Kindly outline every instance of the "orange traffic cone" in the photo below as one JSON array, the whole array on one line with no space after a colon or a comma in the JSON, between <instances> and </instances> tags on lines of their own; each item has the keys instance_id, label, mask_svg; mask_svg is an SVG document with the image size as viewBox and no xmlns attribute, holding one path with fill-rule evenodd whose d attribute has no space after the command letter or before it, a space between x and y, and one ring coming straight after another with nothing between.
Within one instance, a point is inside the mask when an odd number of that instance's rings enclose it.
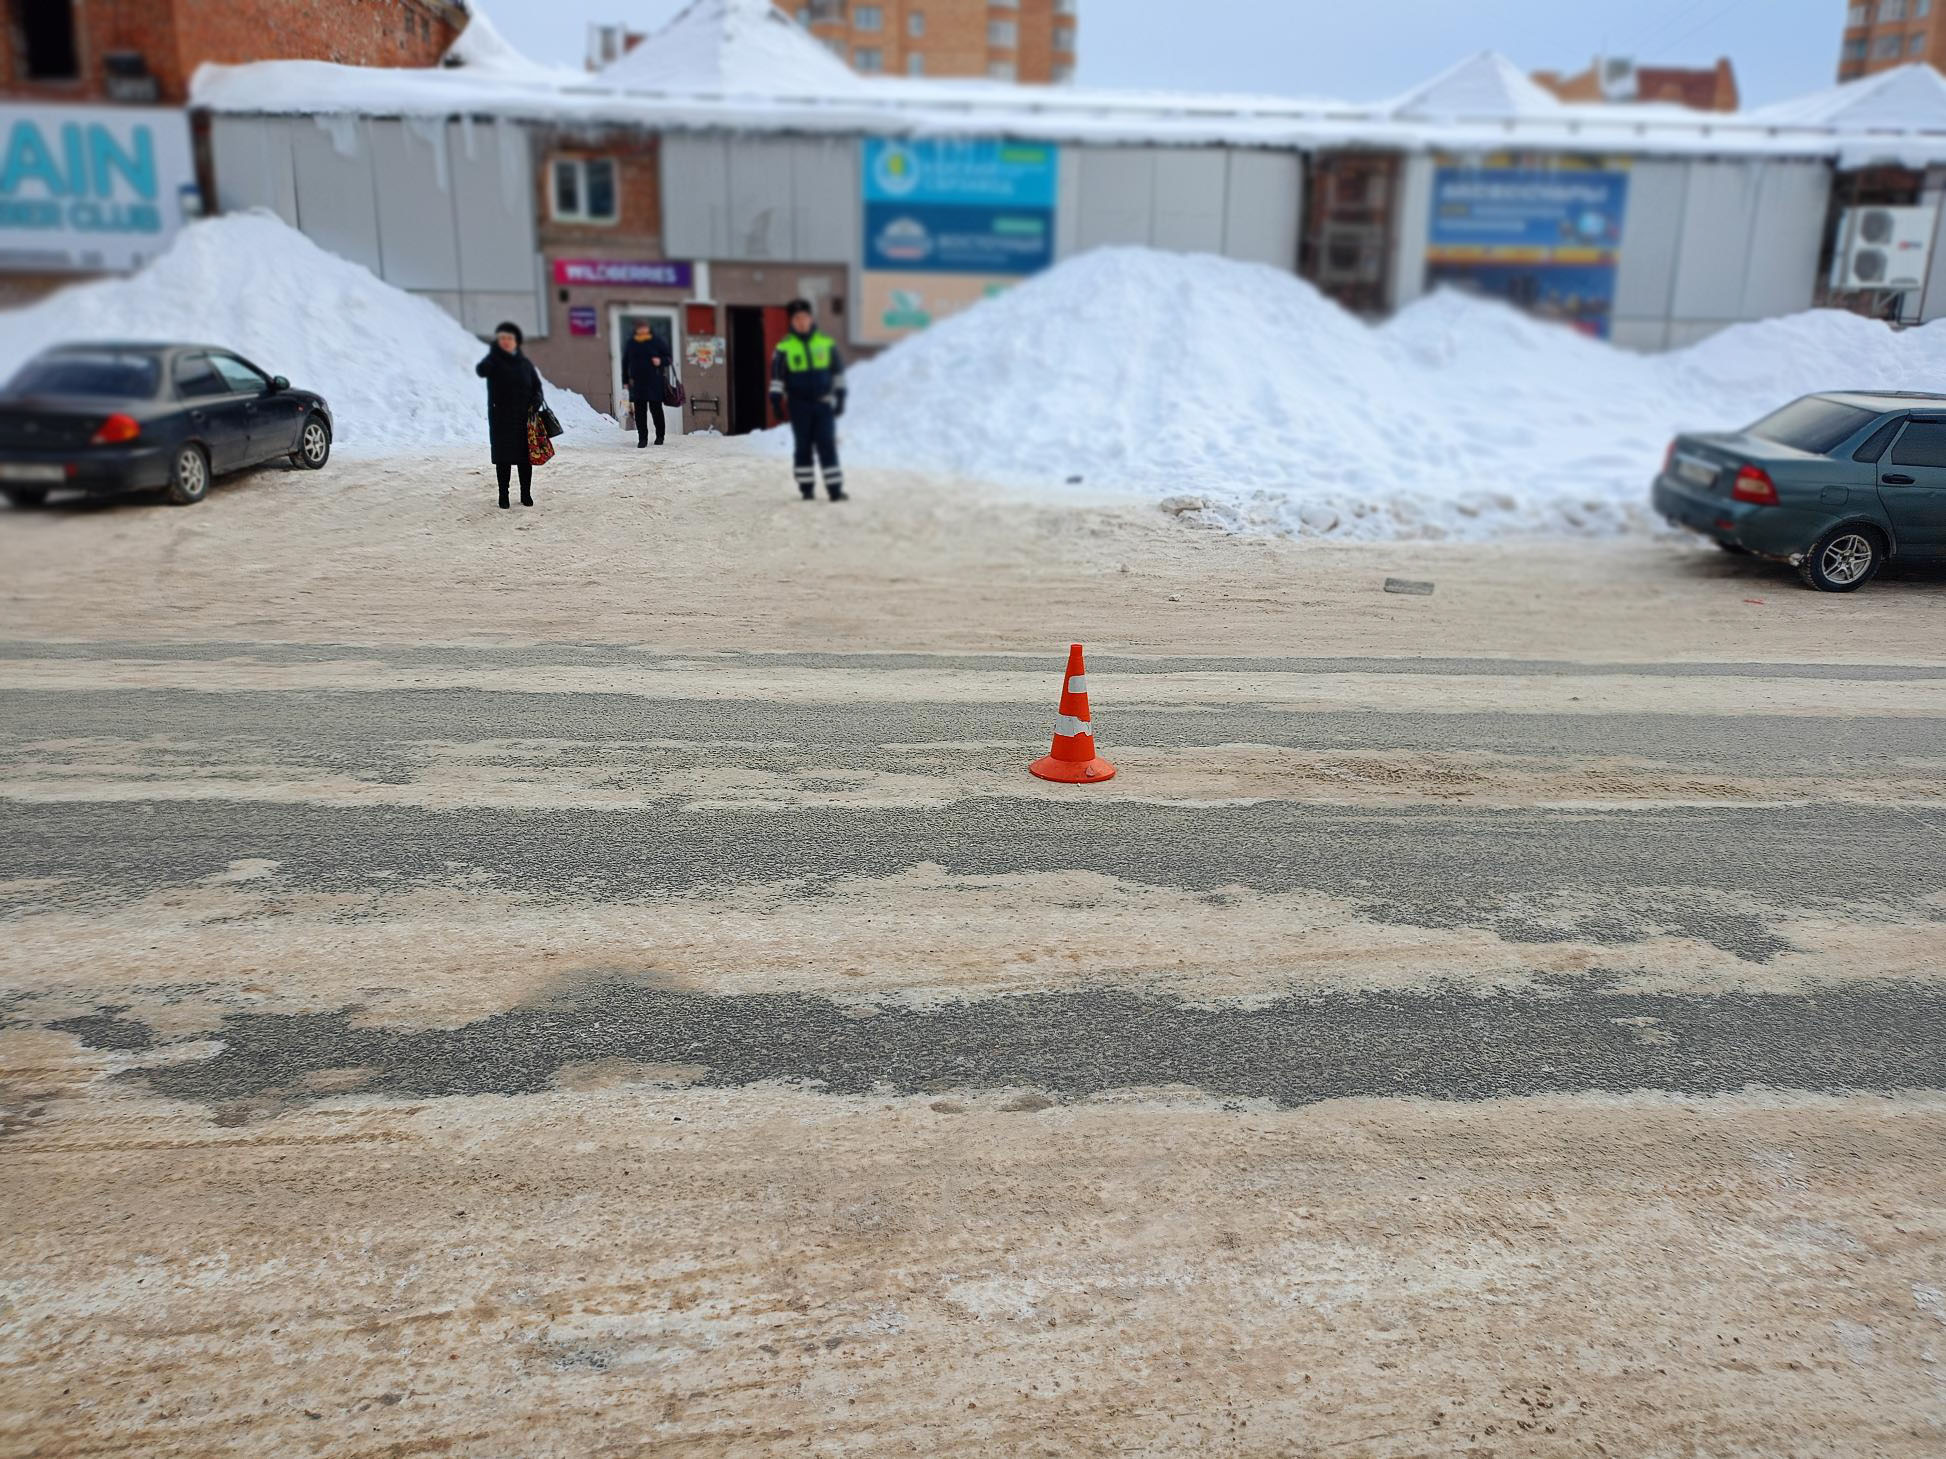
<instances>
[{"instance_id":1,"label":"orange traffic cone","mask_svg":"<svg viewBox=\"0 0 1946 1459\"><path fill-rule=\"evenodd\" d=\"M1050 755L1029 766L1031 774L1046 780L1075 785L1110 780L1117 773L1114 765L1097 756L1091 725L1082 645L1071 646L1060 704L1060 710Z\"/></svg>"}]
</instances>

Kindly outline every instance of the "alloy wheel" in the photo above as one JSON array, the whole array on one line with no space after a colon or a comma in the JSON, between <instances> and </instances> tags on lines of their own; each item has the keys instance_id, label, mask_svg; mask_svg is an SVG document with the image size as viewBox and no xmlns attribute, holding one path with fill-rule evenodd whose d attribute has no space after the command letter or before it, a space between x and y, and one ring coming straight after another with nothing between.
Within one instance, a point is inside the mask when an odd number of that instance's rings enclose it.
<instances>
[{"instance_id":1,"label":"alloy wheel","mask_svg":"<svg viewBox=\"0 0 1946 1459\"><path fill-rule=\"evenodd\" d=\"M313 419L306 426L302 434L301 449L306 461L313 467L321 465L325 459L328 448L328 437L322 422Z\"/></svg>"},{"instance_id":2,"label":"alloy wheel","mask_svg":"<svg viewBox=\"0 0 1946 1459\"><path fill-rule=\"evenodd\" d=\"M1821 571L1835 584L1847 586L1861 581L1871 569L1875 558L1874 545L1860 533L1848 533L1833 540L1826 546L1820 558Z\"/></svg>"},{"instance_id":3,"label":"alloy wheel","mask_svg":"<svg viewBox=\"0 0 1946 1459\"><path fill-rule=\"evenodd\" d=\"M180 454L178 461L178 477L183 495L192 499L201 497L208 485L207 468L202 454L194 448L187 448Z\"/></svg>"}]
</instances>

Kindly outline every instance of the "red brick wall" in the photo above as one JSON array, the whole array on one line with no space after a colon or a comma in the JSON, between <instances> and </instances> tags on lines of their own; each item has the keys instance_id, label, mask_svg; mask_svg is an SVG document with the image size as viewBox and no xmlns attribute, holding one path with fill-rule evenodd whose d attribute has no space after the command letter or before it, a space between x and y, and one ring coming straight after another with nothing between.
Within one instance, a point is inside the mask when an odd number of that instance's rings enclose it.
<instances>
[{"instance_id":1,"label":"red brick wall","mask_svg":"<svg viewBox=\"0 0 1946 1459\"><path fill-rule=\"evenodd\" d=\"M14 17L13 0L0 0L6 24L0 51L0 91L9 95L74 100L102 100L106 95L103 55L123 50L140 53L157 80L160 103L183 104L194 69L204 61L232 63L274 59L317 59L372 66L432 66L456 38L465 14L449 0L74 0L82 79L68 83L27 83L22 38Z\"/></svg>"},{"instance_id":2,"label":"red brick wall","mask_svg":"<svg viewBox=\"0 0 1946 1459\"><path fill-rule=\"evenodd\" d=\"M536 175L538 232L542 246L584 247L592 255L620 250L622 256L660 258L661 234L658 145L655 136L634 132L617 134L610 139L538 137L534 152L541 162ZM609 157L618 162L619 218L613 225L557 222L552 215L552 164L555 159Z\"/></svg>"}]
</instances>

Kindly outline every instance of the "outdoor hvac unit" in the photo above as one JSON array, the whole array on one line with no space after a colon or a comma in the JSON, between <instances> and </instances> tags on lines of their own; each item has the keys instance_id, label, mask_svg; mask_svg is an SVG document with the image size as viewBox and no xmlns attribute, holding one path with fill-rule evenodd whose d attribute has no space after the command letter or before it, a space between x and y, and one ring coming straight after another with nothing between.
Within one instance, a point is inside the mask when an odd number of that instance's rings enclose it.
<instances>
[{"instance_id":1,"label":"outdoor hvac unit","mask_svg":"<svg viewBox=\"0 0 1946 1459\"><path fill-rule=\"evenodd\" d=\"M1936 207L1864 207L1847 210L1841 217L1840 247L1833 263L1832 288L1842 291L1876 290L1889 292L1922 289L1925 283L1937 221Z\"/></svg>"}]
</instances>

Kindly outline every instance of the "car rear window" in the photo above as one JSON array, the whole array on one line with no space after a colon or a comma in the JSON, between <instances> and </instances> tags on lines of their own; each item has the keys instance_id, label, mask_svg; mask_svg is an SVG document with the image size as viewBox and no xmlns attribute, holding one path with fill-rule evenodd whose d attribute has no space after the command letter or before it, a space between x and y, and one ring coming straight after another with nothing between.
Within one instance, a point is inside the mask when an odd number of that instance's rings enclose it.
<instances>
[{"instance_id":1,"label":"car rear window","mask_svg":"<svg viewBox=\"0 0 1946 1459\"><path fill-rule=\"evenodd\" d=\"M136 399L150 399L155 395L159 379L159 364L153 355L63 352L34 359L15 375L8 387L10 393Z\"/></svg>"},{"instance_id":2,"label":"car rear window","mask_svg":"<svg viewBox=\"0 0 1946 1459\"><path fill-rule=\"evenodd\" d=\"M1747 427L1746 434L1809 453L1826 454L1875 418L1876 412L1812 395L1796 401Z\"/></svg>"}]
</instances>

